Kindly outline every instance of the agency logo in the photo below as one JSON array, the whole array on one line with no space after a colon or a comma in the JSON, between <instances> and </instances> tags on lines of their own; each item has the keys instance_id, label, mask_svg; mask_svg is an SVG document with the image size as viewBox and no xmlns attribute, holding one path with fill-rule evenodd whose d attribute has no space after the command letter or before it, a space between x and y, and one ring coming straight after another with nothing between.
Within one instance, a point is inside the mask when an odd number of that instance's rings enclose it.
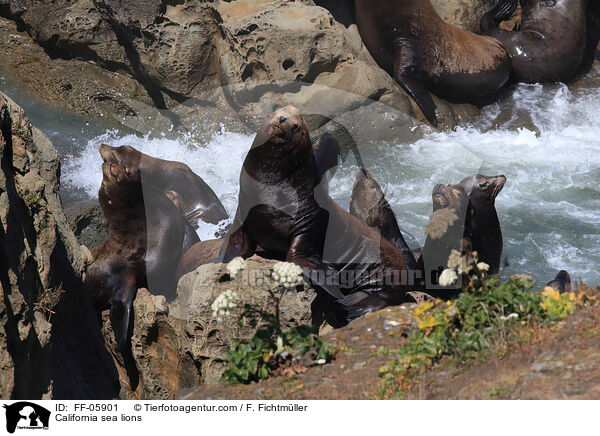
<instances>
[{"instance_id":1,"label":"agency logo","mask_svg":"<svg viewBox=\"0 0 600 436\"><path fill-rule=\"evenodd\" d=\"M8 405L4 405L6 417L6 428L9 433L14 433L16 429L48 429L51 412L45 408L30 402L22 401Z\"/></svg>"}]
</instances>

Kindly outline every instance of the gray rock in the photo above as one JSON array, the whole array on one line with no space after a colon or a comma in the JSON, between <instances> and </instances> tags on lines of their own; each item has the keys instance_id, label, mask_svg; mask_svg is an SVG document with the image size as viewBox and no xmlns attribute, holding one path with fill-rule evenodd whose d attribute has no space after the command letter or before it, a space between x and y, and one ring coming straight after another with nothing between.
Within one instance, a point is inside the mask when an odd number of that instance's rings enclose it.
<instances>
[{"instance_id":1,"label":"gray rock","mask_svg":"<svg viewBox=\"0 0 600 436\"><path fill-rule=\"evenodd\" d=\"M87 255L78 243L65 217L58 192L59 184L59 162L57 154L48 138L32 126L21 109L12 101L0 92L0 284L3 295L3 302L0 312L0 394L1 398L111 399L118 391L117 372L105 348L90 298L83 284L82 277L88 262Z\"/></svg>"},{"instance_id":2,"label":"gray rock","mask_svg":"<svg viewBox=\"0 0 600 436\"><path fill-rule=\"evenodd\" d=\"M107 222L98 203L94 202L88 202L73 206L65 210L66 215L73 231L79 243L88 247L92 248L100 245L107 241L109 233Z\"/></svg>"},{"instance_id":3,"label":"gray rock","mask_svg":"<svg viewBox=\"0 0 600 436\"><path fill-rule=\"evenodd\" d=\"M218 382L224 369L227 352L234 341L251 339L258 330L274 325L276 298L270 290L276 288L269 278L271 266L276 262L254 256L247 260L247 269L240 271L232 281L221 263L204 265L182 277L179 282L177 299L168 304L163 297L152 295L145 289L139 290L133 307L136 315L132 341L134 354L140 375L140 386L135 392L125 389L123 398L148 398L175 399L197 384ZM300 325L309 325L313 322L312 303L317 293L305 282L300 288L286 291L279 299L280 327L286 329ZM239 298L229 314L222 316L220 320L213 317L212 304L217 297L227 290L233 290ZM110 350L117 362L123 380L127 380L109 323L105 322L103 331Z\"/></svg>"}]
</instances>

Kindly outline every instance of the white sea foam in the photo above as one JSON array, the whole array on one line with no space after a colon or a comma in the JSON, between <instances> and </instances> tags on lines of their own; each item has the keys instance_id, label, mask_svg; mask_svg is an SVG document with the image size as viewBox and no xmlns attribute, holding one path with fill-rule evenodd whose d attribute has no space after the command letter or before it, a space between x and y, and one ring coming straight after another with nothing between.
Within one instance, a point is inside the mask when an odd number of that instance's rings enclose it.
<instances>
[{"instance_id":1,"label":"white sea foam","mask_svg":"<svg viewBox=\"0 0 600 436\"><path fill-rule=\"evenodd\" d=\"M487 175L504 174L509 180L497 200L497 207L504 232L504 254L512 265L505 273L525 272L532 274L541 282L549 281L559 269L567 269L574 278L579 277L592 284L600 284L600 125L600 90L584 90L570 91L565 85L520 85L512 96L486 108L481 118L471 125L442 133L431 133L411 144L384 143L360 151L367 165L381 184L411 245L415 246L424 242L423 228L431 211L431 189L437 183L455 182L476 171ZM64 171L66 183L84 188L91 196L95 196L101 181L101 160L96 148L102 143L114 145L129 144L152 156L185 162L207 181L223 202L228 212L233 216L237 203L239 171L253 137L221 131L205 145L195 144L190 138L182 137L175 140L163 138L155 139L109 132L90 141L78 155L72 158ZM346 208L357 167L350 158L338 171L330 184L331 195ZM215 226L202 225L199 232L202 239L212 238Z\"/></svg>"}]
</instances>

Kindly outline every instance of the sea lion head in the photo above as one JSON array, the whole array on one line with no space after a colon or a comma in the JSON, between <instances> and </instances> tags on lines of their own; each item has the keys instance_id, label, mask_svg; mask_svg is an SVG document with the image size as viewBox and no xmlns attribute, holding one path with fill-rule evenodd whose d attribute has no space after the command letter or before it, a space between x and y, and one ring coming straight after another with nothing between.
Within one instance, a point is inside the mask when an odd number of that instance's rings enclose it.
<instances>
[{"instance_id":1,"label":"sea lion head","mask_svg":"<svg viewBox=\"0 0 600 436\"><path fill-rule=\"evenodd\" d=\"M464 215L468 204L468 198L464 188L459 184L453 183L447 185L439 184L435 185L432 192L433 211L446 208L455 209L460 216Z\"/></svg>"},{"instance_id":2,"label":"sea lion head","mask_svg":"<svg viewBox=\"0 0 600 436\"><path fill-rule=\"evenodd\" d=\"M103 177L108 181L119 183L129 181L140 182L140 171L141 153L132 147L128 146L113 147L103 143L99 148L99 152L103 160Z\"/></svg>"},{"instance_id":3,"label":"sea lion head","mask_svg":"<svg viewBox=\"0 0 600 436\"><path fill-rule=\"evenodd\" d=\"M99 191L99 197L100 205L105 213L110 209L120 207L124 205L132 205L137 204L143 200L139 166L140 159L136 150L129 146L114 147L104 144L99 147L99 152L103 159L102 169L103 175L102 184Z\"/></svg>"},{"instance_id":4,"label":"sea lion head","mask_svg":"<svg viewBox=\"0 0 600 436\"><path fill-rule=\"evenodd\" d=\"M356 174L351 196L350 205L351 213L358 217L370 227L378 227L381 223L382 218L380 211L380 204L386 200L384 195L379 185L368 170L361 169Z\"/></svg>"},{"instance_id":5,"label":"sea lion head","mask_svg":"<svg viewBox=\"0 0 600 436\"><path fill-rule=\"evenodd\" d=\"M261 161L266 162L274 169L279 166L287 166L290 162L301 160L308 153L312 154L312 145L310 141L308 126L299 111L294 106L286 106L275 111L263 122L255 139L252 145L249 157L256 159L258 157Z\"/></svg>"},{"instance_id":6,"label":"sea lion head","mask_svg":"<svg viewBox=\"0 0 600 436\"><path fill-rule=\"evenodd\" d=\"M486 176L478 174L474 174L462 180L460 184L464 189L471 202L484 201L494 204L495 199L504 186L507 180L504 175L490 176Z\"/></svg>"}]
</instances>

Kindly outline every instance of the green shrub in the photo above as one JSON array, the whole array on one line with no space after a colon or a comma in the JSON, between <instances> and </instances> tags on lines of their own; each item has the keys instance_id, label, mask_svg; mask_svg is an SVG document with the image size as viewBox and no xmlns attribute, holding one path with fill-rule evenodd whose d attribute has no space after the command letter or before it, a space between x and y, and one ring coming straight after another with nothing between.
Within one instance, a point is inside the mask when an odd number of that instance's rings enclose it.
<instances>
[{"instance_id":1,"label":"green shrub","mask_svg":"<svg viewBox=\"0 0 600 436\"><path fill-rule=\"evenodd\" d=\"M228 366L222 377L222 381L235 384L244 383L244 384L268 378L274 369L292 360L292 356L304 356L311 351L311 358L313 362L327 362L332 359L334 352L334 347L320 339L311 326L300 326L287 330L283 330L276 334L270 334L264 331L257 333L250 341L235 341L228 352L227 358Z\"/></svg>"},{"instance_id":2,"label":"green shrub","mask_svg":"<svg viewBox=\"0 0 600 436\"><path fill-rule=\"evenodd\" d=\"M443 355L458 358L462 361L484 357L486 352L503 349L512 339L518 339L518 332L525 327L548 326L574 312L578 301L582 304L595 304L597 299L581 292L578 297L574 293L561 294L548 287L539 292L531 292L534 280L526 276L515 276L506 281L502 281L496 276L479 275L463 282L463 292L453 301L431 303L426 301L418 305L412 313L418 327L409 335L405 344L401 346L394 360L380 369L380 375L383 379L379 394L380 398L402 398L421 374L436 363Z\"/></svg>"}]
</instances>

